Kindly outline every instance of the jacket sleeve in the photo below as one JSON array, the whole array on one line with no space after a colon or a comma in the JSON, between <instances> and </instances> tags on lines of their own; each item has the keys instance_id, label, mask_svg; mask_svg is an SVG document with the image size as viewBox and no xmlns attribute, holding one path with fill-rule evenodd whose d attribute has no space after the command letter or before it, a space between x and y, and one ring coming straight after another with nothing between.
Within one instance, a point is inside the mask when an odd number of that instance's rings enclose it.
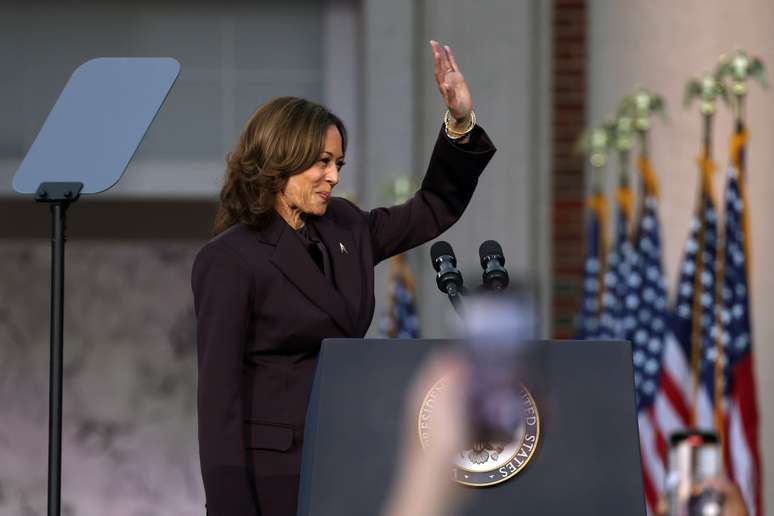
<instances>
[{"instance_id":1,"label":"jacket sleeve","mask_svg":"<svg viewBox=\"0 0 774 516\"><path fill-rule=\"evenodd\" d=\"M403 204L371 210L368 214L374 265L385 259L422 244L438 236L459 219L471 199L480 175L496 151L495 147L483 129L476 126L471 134L470 141L461 145L452 142L440 131L426 173L420 188L412 198Z\"/></svg>"},{"instance_id":2,"label":"jacket sleeve","mask_svg":"<svg viewBox=\"0 0 774 516\"><path fill-rule=\"evenodd\" d=\"M207 516L255 516L258 512L254 490L248 472L243 431L242 368L244 346L247 338L253 285L250 274L241 257L224 244L215 241L201 250L195 260L192 273L192 285L197 324L198 380L198 431L200 460L207 502Z\"/></svg>"}]
</instances>

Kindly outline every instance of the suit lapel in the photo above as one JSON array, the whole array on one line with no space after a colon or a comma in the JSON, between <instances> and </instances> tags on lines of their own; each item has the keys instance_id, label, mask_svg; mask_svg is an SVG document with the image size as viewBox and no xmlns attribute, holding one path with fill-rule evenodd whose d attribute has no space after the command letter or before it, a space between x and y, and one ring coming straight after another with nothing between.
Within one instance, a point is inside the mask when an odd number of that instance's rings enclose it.
<instances>
[{"instance_id":1,"label":"suit lapel","mask_svg":"<svg viewBox=\"0 0 774 516\"><path fill-rule=\"evenodd\" d=\"M276 237L276 248L270 258L271 262L282 272L285 277L316 305L331 316L334 321L347 333L351 332L353 325L343 298L320 271L294 231L278 217L273 226L280 225L280 229L272 228L266 234Z\"/></svg>"},{"instance_id":2,"label":"suit lapel","mask_svg":"<svg viewBox=\"0 0 774 516\"><path fill-rule=\"evenodd\" d=\"M335 224L326 216L313 219L315 226L330 255L334 273L335 281L339 291L346 301L353 323L357 324L360 313L362 290L362 279L361 268L351 232Z\"/></svg>"}]
</instances>

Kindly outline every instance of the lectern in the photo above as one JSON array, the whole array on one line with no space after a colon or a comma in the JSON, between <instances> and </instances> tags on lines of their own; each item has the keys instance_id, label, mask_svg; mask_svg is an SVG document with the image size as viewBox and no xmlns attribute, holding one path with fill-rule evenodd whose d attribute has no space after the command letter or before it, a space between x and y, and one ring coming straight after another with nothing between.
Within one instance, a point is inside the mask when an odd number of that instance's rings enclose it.
<instances>
[{"instance_id":1,"label":"lectern","mask_svg":"<svg viewBox=\"0 0 774 516\"><path fill-rule=\"evenodd\" d=\"M464 467L457 467L458 489L469 491L460 515L505 514L599 516L645 515L630 343L615 341L540 341L525 359L531 379L541 386L524 385L531 393L539 420L539 438L528 454L513 447L491 447L481 451L490 455L476 457ZM459 343L443 340L391 340L325 339L322 346L307 414L298 516L379 515L397 470L405 410L421 416L422 407L404 407L407 388L431 351ZM490 456L511 464L488 471ZM529 463L519 463L519 454L529 455Z\"/></svg>"}]
</instances>

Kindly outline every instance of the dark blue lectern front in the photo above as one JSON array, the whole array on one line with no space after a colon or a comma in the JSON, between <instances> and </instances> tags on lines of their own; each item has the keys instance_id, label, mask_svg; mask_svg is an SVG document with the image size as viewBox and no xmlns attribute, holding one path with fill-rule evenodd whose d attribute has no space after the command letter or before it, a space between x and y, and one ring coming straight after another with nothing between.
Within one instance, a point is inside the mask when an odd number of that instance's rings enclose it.
<instances>
[{"instance_id":1,"label":"dark blue lectern front","mask_svg":"<svg viewBox=\"0 0 774 516\"><path fill-rule=\"evenodd\" d=\"M525 468L505 481L481 488L458 486L469 492L460 515L503 514L598 516L645 515L630 345L625 342L547 341L539 343L539 352L526 359L532 374L542 385L531 392L540 415L540 442ZM336 339L324 340L306 421L298 516L379 515L391 485L398 460L406 391L419 367L431 351L454 343L438 340L378 340ZM413 407L418 415L422 407Z\"/></svg>"}]
</instances>

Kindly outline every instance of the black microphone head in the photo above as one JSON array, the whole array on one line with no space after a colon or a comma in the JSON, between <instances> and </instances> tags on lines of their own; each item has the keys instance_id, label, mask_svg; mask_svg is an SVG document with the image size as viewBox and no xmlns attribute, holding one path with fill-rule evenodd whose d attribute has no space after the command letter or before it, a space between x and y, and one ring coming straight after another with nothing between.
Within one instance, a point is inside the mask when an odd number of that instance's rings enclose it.
<instances>
[{"instance_id":1,"label":"black microphone head","mask_svg":"<svg viewBox=\"0 0 774 516\"><path fill-rule=\"evenodd\" d=\"M431 247L430 251L432 263L435 270L439 271L440 264L437 259L445 255L451 257L452 265L456 268L456 258L453 250L451 246L448 242L444 241L436 241Z\"/></svg>"},{"instance_id":2,"label":"black microphone head","mask_svg":"<svg viewBox=\"0 0 774 516\"><path fill-rule=\"evenodd\" d=\"M502 265L504 265L505 261L503 250L498 242L493 240L488 240L481 243L479 250L479 255L482 267L486 267L485 258L490 257L495 255L502 260Z\"/></svg>"}]
</instances>

